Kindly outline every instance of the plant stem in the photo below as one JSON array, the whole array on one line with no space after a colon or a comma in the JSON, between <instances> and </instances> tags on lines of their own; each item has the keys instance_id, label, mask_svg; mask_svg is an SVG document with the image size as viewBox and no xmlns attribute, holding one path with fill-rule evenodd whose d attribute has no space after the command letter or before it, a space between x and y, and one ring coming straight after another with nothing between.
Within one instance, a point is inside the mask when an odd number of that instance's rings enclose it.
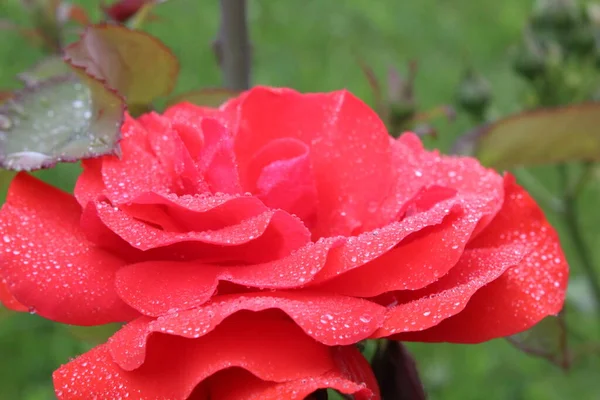
<instances>
[{"instance_id":1,"label":"plant stem","mask_svg":"<svg viewBox=\"0 0 600 400\"><path fill-rule=\"evenodd\" d=\"M220 0L221 18L221 22L217 40L215 44L216 50L223 75L224 85L228 88L234 90L247 90L250 86L250 69L251 71L250 54L251 50L249 39L246 8L247 4L247 0Z\"/></svg>"},{"instance_id":2,"label":"plant stem","mask_svg":"<svg viewBox=\"0 0 600 400\"><path fill-rule=\"evenodd\" d=\"M577 183L573 185L569 184L568 170L566 165L558 165L558 171L564 193L564 207L563 214L565 222L575 248L579 256L583 270L587 277L596 301L597 308L600 312L600 280L595 269L593 258L587 246L579 225L579 218L577 204L577 195L588 176L589 164L579 178Z\"/></svg>"}]
</instances>

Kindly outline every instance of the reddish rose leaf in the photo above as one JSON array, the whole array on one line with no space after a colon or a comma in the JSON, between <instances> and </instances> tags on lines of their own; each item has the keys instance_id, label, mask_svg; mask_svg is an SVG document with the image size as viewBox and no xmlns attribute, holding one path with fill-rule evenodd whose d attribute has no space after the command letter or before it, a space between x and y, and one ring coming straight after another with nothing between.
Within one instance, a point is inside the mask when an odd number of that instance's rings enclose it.
<instances>
[{"instance_id":1,"label":"reddish rose leaf","mask_svg":"<svg viewBox=\"0 0 600 400\"><path fill-rule=\"evenodd\" d=\"M65 57L71 64L85 69L89 74L104 79L111 88L115 89L126 98L128 105L143 105L148 104L158 97L166 95L173 89L179 69L178 61L168 48L157 39L143 32L131 30L122 26L102 24L88 27L80 40L74 43L65 49ZM152 64L152 68L147 67Z\"/></svg>"},{"instance_id":2,"label":"reddish rose leaf","mask_svg":"<svg viewBox=\"0 0 600 400\"><path fill-rule=\"evenodd\" d=\"M14 94L13 92L5 91L0 91L0 105L6 101L14 96Z\"/></svg>"},{"instance_id":3,"label":"reddish rose leaf","mask_svg":"<svg viewBox=\"0 0 600 400\"><path fill-rule=\"evenodd\" d=\"M72 162L84 158L114 153L120 136L120 128L124 112L124 104L122 98L96 79L81 73L79 79L73 76L65 76L51 79L16 92L15 96L0 106L0 166L12 170L31 170L48 167L62 161Z\"/></svg>"},{"instance_id":4,"label":"reddish rose leaf","mask_svg":"<svg viewBox=\"0 0 600 400\"><path fill-rule=\"evenodd\" d=\"M113 255L95 247L87 241L79 226L81 209L73 197L22 172L12 182L7 199L0 212L0 252L2 256L0 275L6 280L6 286L14 297L22 304L46 318L64 323L79 325L94 325L128 320L138 314L117 297L114 287L114 277L117 270L125 263Z\"/></svg>"},{"instance_id":5,"label":"reddish rose leaf","mask_svg":"<svg viewBox=\"0 0 600 400\"><path fill-rule=\"evenodd\" d=\"M600 103L586 103L524 112L481 127L459 139L455 146L456 151L473 154L486 165L501 169L506 169L526 165L551 164L579 160L596 161L600 159L600 131L598 131Z\"/></svg>"},{"instance_id":6,"label":"reddish rose leaf","mask_svg":"<svg viewBox=\"0 0 600 400\"><path fill-rule=\"evenodd\" d=\"M566 370L570 369L571 357L568 347L567 332L566 323L562 314L558 316L549 316L543 319L531 328L523 332L507 337L507 339L513 346L530 355L543 358L560 367Z\"/></svg>"}]
</instances>

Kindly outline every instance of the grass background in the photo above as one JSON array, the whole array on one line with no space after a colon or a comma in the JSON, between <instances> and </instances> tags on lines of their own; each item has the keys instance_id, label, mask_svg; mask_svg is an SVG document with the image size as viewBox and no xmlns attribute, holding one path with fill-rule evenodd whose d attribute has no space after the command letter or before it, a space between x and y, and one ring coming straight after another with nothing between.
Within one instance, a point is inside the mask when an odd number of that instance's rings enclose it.
<instances>
[{"instance_id":1,"label":"grass background","mask_svg":"<svg viewBox=\"0 0 600 400\"><path fill-rule=\"evenodd\" d=\"M493 113L504 115L520 110L525 86L511 71L509 48L518 41L532 2L523 0L483 1L464 0L374 1L357 0L335 1L314 0L290 1L250 0L249 12L254 53L253 78L255 84L292 87L302 91L324 91L347 88L367 101L372 102L370 89L355 61L358 53L383 76L389 64L404 68L409 59L418 59L420 67L416 83L418 101L424 109L443 103L451 103L462 71L468 62L485 74L492 84L494 95ZM411 344L431 399L514 399L533 400L574 399L591 400L600 398L600 358L593 355L579 358L570 374L566 374L543 360L532 358L518 351L501 339L484 344L470 346L443 344ZM65 326L58 326L31 315L13 315L0 308L0 400L42 400L54 398L50 375L57 366L89 348L90 344L71 335ZM164 41L180 59L182 67L176 92L202 87L219 85L221 78L210 48L219 21L217 1L172 0L157 8L161 20L148 25L147 30ZM579 273L578 259L558 219L549 213L559 230L573 270L569 294L570 323L581 337L598 338L598 322L585 280ZM20 85L13 77L44 55L17 35L0 31L0 88L15 88ZM600 214L597 210L598 185L594 183L585 192L580 204L585 214L584 226L589 245L596 249L600 247ZM460 115L455 123L439 122L439 139L427 141L429 146L447 150L454 139L470 127L467 117ZM71 190L79 170L76 165L62 165L38 175L67 190ZM25 22L26 18L17 0L0 0L0 17ZM551 190L555 190L555 177L551 168L537 168L531 171ZM82 5L99 17L99 1L73 1ZM597 266L600 255L598 250L595 256Z\"/></svg>"}]
</instances>

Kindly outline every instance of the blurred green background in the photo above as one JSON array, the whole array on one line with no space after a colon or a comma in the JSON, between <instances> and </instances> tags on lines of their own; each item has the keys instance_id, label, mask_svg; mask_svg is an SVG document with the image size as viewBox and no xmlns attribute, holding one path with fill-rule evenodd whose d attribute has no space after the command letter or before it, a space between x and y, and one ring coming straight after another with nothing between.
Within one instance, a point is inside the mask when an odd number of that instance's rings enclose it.
<instances>
[{"instance_id":1,"label":"blurred green background","mask_svg":"<svg viewBox=\"0 0 600 400\"><path fill-rule=\"evenodd\" d=\"M362 56L384 79L389 65L395 65L403 72L409 59L419 60L419 71L416 82L416 96L423 109L453 102L455 90L464 67L469 63L490 80L494 95L493 114L501 117L522 109L525 84L511 71L509 49L517 42L532 5L530 0L477 1L471 0L366 1L362 0L331 1L317 0L289 1L249 0L249 11L254 55L253 84L293 87L302 91L324 91L347 88L371 104L373 99L369 86L356 62L356 55ZM568 374L543 360L524 355L502 339L484 344L468 346L443 344L410 344L431 399L516 399L531 400L574 399L600 399L600 358L593 354L578 358ZM54 398L50 374L56 367L89 348L90 344L74 338L64 326L58 326L31 315L13 315L0 308L0 400L41 400ZM202 87L217 87L222 79L209 46L219 25L217 1L172 0L156 8L161 20L147 24L146 29L164 41L180 59L182 69L176 92ZM585 278L579 274L578 258L556 217L549 212L549 217L558 227L573 270L569 293L568 319L577 337L594 339L599 336L598 311L590 297ZM19 88L14 76L44 55L15 33L0 31L0 89ZM598 208L599 189L597 176L583 194L580 206L584 208L586 237L591 247L600 248L600 212ZM471 127L468 117L460 114L455 122L439 121L436 125L439 134L437 139L427 139L428 146L448 150L453 140ZM78 173L77 165L61 165L55 169L39 173L45 180L70 191ZM17 0L0 0L0 17L25 22L26 18ZM556 177L550 168L530 169L550 191L556 190ZM85 6L93 16L99 17L99 1L74 1ZM595 256L597 267L600 254L598 249Z\"/></svg>"}]
</instances>

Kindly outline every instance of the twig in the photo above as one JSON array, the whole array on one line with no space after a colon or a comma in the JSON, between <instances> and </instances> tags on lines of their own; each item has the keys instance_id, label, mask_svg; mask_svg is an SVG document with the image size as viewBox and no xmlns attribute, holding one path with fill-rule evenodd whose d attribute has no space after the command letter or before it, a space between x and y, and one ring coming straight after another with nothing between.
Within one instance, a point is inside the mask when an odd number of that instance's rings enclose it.
<instances>
[{"instance_id":1,"label":"twig","mask_svg":"<svg viewBox=\"0 0 600 400\"><path fill-rule=\"evenodd\" d=\"M251 62L250 58L251 49L249 39L246 8L247 4L246 0L220 0L221 20L218 36L214 44L214 48L223 74L224 84L227 88L240 91L248 89L250 86Z\"/></svg>"}]
</instances>

